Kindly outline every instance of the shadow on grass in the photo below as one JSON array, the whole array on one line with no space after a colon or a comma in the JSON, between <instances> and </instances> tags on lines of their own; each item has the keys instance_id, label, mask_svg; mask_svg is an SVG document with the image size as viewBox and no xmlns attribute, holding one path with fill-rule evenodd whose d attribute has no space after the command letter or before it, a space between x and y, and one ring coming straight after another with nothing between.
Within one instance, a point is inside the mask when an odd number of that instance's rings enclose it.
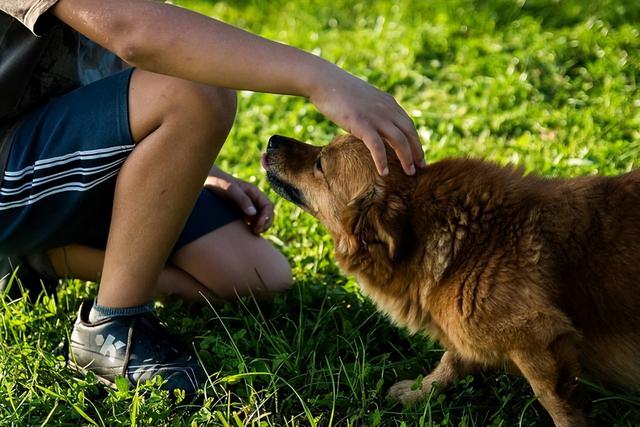
<instances>
[{"instance_id":1,"label":"shadow on grass","mask_svg":"<svg viewBox=\"0 0 640 427\"><path fill-rule=\"evenodd\" d=\"M174 327L186 335L198 330L203 332L197 339L199 353L211 371L218 387L215 391L237 411L243 411L248 418L252 412L249 408L271 414L268 418L277 425L284 425L292 417L306 424L312 419L323 425L346 425L347 421L357 425L417 425L421 423L447 425L518 425L539 426L550 425L550 417L535 398L527 382L516 376L490 372L468 377L453 387L431 396L428 402L413 408L404 408L386 399L386 391L395 381L423 376L434 368L442 355L442 350L425 336L411 336L390 324L368 301L344 286L344 278L335 277L336 284L299 283L292 291L269 302L259 302L250 298L216 307L198 307L189 317L181 317L170 307L165 318L175 321ZM584 385L586 411L598 422L634 425L640 422L640 405L636 397Z\"/></svg>"}]
</instances>

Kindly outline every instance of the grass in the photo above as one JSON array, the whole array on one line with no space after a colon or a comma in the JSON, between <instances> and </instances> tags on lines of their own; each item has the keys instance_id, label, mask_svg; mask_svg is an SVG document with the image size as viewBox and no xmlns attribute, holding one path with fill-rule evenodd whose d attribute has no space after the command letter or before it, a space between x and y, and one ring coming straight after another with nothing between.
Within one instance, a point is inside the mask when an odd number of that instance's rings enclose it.
<instances>
[{"instance_id":1,"label":"grass","mask_svg":"<svg viewBox=\"0 0 640 427\"><path fill-rule=\"evenodd\" d=\"M34 303L0 297L0 425L219 425L223 426L344 425L400 425L528 426L547 425L551 422L524 380L503 373L471 376L413 409L404 409L385 400L385 390L396 381L424 374L435 366L443 350L423 336L410 336L387 321L359 293L354 279L343 276L334 263L330 238L316 221L270 192L276 202L277 218L268 237L289 257L296 281L292 291L264 304L250 298L220 306L158 305L159 314L172 328L191 340L212 377L202 404L169 403L168 395L152 383L133 390L121 383L117 391L106 390L92 377L78 379L65 366L66 342L79 300L94 295L96 284L68 281L58 290L57 301L43 295ZM369 2L340 0L318 2L285 0L218 2L186 1L175 2L270 37L317 53L396 96L415 120L430 162L448 156L480 156L503 163L513 162L544 175L570 176L599 173L614 174L635 168L640 158L640 3L622 0L478 0ZM240 93L236 125L220 157L219 165L241 177L269 189L259 165L259 154L271 134L280 133L324 145L338 130L303 99L264 94ZM586 409L597 425L640 425L640 396L584 382Z\"/></svg>"}]
</instances>

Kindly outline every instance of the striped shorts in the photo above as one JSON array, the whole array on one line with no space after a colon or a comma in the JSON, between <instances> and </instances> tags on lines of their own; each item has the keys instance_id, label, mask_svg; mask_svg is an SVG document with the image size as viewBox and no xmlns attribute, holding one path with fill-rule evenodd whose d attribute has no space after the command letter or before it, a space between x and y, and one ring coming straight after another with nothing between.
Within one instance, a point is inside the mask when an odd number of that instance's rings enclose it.
<instances>
[{"instance_id":1,"label":"striped shorts","mask_svg":"<svg viewBox=\"0 0 640 427\"><path fill-rule=\"evenodd\" d=\"M25 116L13 136L5 172L0 183L0 255L20 256L38 253L50 249L71 244L79 244L104 249L109 229L117 174L134 147L129 126L128 109L129 82L133 70L127 70L112 76L80 88L46 103ZM174 250L232 221L242 218L241 212L207 190L203 190L187 222Z\"/></svg>"}]
</instances>

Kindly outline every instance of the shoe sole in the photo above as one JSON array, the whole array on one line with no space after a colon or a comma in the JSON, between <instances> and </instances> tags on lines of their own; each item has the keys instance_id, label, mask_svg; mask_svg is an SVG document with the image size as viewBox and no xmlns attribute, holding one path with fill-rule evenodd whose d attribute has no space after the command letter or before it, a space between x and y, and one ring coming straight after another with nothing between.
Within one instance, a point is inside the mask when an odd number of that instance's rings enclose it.
<instances>
[{"instance_id":1,"label":"shoe sole","mask_svg":"<svg viewBox=\"0 0 640 427\"><path fill-rule=\"evenodd\" d=\"M72 370L80 374L85 377L90 370L86 369L81 366L70 360L67 362L67 366ZM197 403L197 402L202 400L204 397L199 395L195 393L187 393L185 396L185 402ZM94 373L99 382L105 385L114 390L118 390L116 384L106 379L101 377Z\"/></svg>"},{"instance_id":2,"label":"shoe sole","mask_svg":"<svg viewBox=\"0 0 640 427\"><path fill-rule=\"evenodd\" d=\"M68 360L67 365L70 369L81 374L84 378L88 374L89 370L77 364L71 360ZM116 384L94 373L99 382L115 390L117 390Z\"/></svg>"}]
</instances>

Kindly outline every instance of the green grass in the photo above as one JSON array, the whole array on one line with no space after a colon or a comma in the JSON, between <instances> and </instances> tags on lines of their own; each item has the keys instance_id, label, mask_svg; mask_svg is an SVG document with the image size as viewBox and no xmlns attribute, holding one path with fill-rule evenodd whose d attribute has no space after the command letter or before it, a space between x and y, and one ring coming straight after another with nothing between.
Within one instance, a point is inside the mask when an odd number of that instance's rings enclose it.
<instances>
[{"instance_id":1,"label":"green grass","mask_svg":"<svg viewBox=\"0 0 640 427\"><path fill-rule=\"evenodd\" d=\"M386 389L397 380L416 377L433 369L443 351L426 337L409 335L387 322L359 293L355 280L343 276L333 261L330 237L315 220L270 193L276 201L277 219L268 236L290 258L296 283L292 291L267 303L247 299L220 307L159 306L159 314L180 334L191 339L212 376L203 405L170 404L167 394L153 384L134 389L105 390L94 378L78 379L65 366L65 344L79 299L95 295L96 285L69 281L58 291L58 302L43 296L35 304L0 299L0 425L266 425L468 425L548 425L550 420L523 379L501 373L472 376L413 409L404 409L385 400ZM215 2L193 1L175 2L275 39L313 51L395 95L415 120L430 162L447 156L476 155L504 163L513 162L545 175L570 176L599 173L612 174L635 168L640 158L640 3L626 0L480 0L367 2L340 0L317 2L275 0ZM259 155L269 136L277 132L324 145L338 130L303 99L262 94L241 93L236 125L218 161L223 168L269 189L259 165ZM640 425L640 396L584 383L586 409L598 425Z\"/></svg>"}]
</instances>

